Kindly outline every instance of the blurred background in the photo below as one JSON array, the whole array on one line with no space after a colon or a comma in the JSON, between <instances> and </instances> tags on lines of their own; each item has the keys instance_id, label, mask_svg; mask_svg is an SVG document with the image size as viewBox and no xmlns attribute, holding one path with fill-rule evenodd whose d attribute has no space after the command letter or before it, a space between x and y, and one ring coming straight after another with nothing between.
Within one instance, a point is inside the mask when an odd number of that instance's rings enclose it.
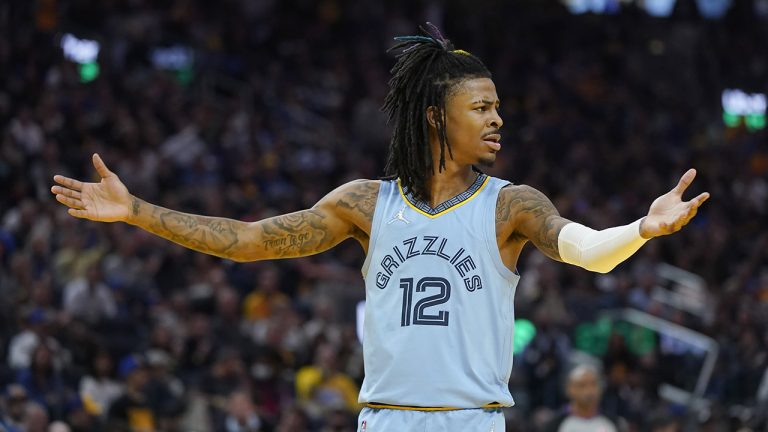
<instances>
[{"instance_id":1,"label":"blurred background","mask_svg":"<svg viewBox=\"0 0 768 432\"><path fill-rule=\"evenodd\" d=\"M506 411L507 431L540 431L567 406L563 379L574 364L591 362L603 369L602 413L624 419L631 431L765 431L768 393L768 141L765 128L768 85L768 0L479 0L475 1L255 0L13 0L0 4L0 378L0 432L69 431L353 431L358 407L355 398L364 373L355 313L365 295L361 278L362 250L350 241L327 253L305 259L238 264L192 252L123 224L102 224L71 219L48 191L55 173L93 181L90 154L98 152L135 195L176 210L251 220L306 208L344 181L381 176L390 134L380 108L394 60L386 51L395 35L414 34L421 23L433 21L459 47L480 56L493 73L502 105L504 148L491 174L538 188L550 197L564 216L598 229L628 223L644 215L652 200L672 187L688 166L699 169L689 197L706 190L713 195L689 226L676 235L654 240L610 274L600 275L547 260L530 246L518 265L523 276L516 295L515 364L510 386L518 405Z\"/></svg>"}]
</instances>

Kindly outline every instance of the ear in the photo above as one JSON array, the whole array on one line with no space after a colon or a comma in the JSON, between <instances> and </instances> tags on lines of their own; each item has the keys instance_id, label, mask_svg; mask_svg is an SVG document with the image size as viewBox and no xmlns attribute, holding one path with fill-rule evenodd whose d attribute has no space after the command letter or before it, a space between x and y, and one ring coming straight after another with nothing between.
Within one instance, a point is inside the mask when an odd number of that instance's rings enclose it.
<instances>
[{"instance_id":1,"label":"ear","mask_svg":"<svg viewBox=\"0 0 768 432\"><path fill-rule=\"evenodd\" d=\"M428 123L432 128L436 128L437 127L436 122L437 124L436 119L439 114L439 110L434 106L429 106L426 110L426 118Z\"/></svg>"}]
</instances>

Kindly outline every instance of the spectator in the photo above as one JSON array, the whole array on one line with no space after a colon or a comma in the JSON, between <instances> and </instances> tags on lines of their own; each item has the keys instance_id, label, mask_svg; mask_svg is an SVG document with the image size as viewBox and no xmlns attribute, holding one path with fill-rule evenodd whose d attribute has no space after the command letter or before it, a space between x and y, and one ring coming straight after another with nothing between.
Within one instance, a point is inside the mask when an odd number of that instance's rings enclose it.
<instances>
[{"instance_id":1,"label":"spectator","mask_svg":"<svg viewBox=\"0 0 768 432\"><path fill-rule=\"evenodd\" d=\"M173 375L173 360L169 354L159 349L153 349L146 352L145 356L149 374L149 382L146 389L147 400L149 404L157 414L160 425L160 430L167 431L178 431L179 422L186 405L185 387L181 380Z\"/></svg>"},{"instance_id":2,"label":"spectator","mask_svg":"<svg viewBox=\"0 0 768 432\"><path fill-rule=\"evenodd\" d=\"M66 423L58 421L51 423L48 428L47 432L72 432L72 430Z\"/></svg>"},{"instance_id":3,"label":"spectator","mask_svg":"<svg viewBox=\"0 0 768 432\"><path fill-rule=\"evenodd\" d=\"M59 367L63 367L66 360L66 354L58 342L50 333L52 324L48 313L41 309L34 309L28 313L26 320L26 329L22 331L12 338L9 345L9 355L8 362L11 367L15 369L27 368L31 365L34 351L39 345L44 344L53 352L55 357L53 360Z\"/></svg>"},{"instance_id":4,"label":"spectator","mask_svg":"<svg viewBox=\"0 0 768 432\"><path fill-rule=\"evenodd\" d=\"M83 376L79 385L79 394L89 411L95 414L106 417L107 409L111 406L112 402L123 394L124 390L122 384L115 379L113 356L107 350L101 350L93 357L90 374Z\"/></svg>"},{"instance_id":5,"label":"spectator","mask_svg":"<svg viewBox=\"0 0 768 432\"><path fill-rule=\"evenodd\" d=\"M21 385L25 388L30 400L39 405L56 419L63 418L68 400L76 393L67 386L59 368L54 364L53 351L45 344L40 344L34 349L32 361L29 367L19 371L16 380Z\"/></svg>"},{"instance_id":6,"label":"spectator","mask_svg":"<svg viewBox=\"0 0 768 432\"><path fill-rule=\"evenodd\" d=\"M316 349L314 364L300 368L296 374L296 391L299 401L303 403L310 412L322 413L328 410L343 409L356 414L361 408L357 401L358 387L351 378L338 369L338 360L336 348L328 343L320 343Z\"/></svg>"},{"instance_id":7,"label":"spectator","mask_svg":"<svg viewBox=\"0 0 768 432\"><path fill-rule=\"evenodd\" d=\"M85 277L74 279L67 284L64 289L64 297L63 304L64 310L73 316L74 318L82 320L90 324L97 324L102 320L115 317L117 313L116 302L109 287L104 282L101 276L101 272L95 263L87 269Z\"/></svg>"},{"instance_id":8,"label":"spectator","mask_svg":"<svg viewBox=\"0 0 768 432\"><path fill-rule=\"evenodd\" d=\"M574 367L568 375L566 386L566 394L570 402L566 411L551 422L547 430L553 432L570 432L593 431L616 432L626 430L624 421L619 419L611 419L600 413L600 404L602 393L602 377L594 366L584 364Z\"/></svg>"},{"instance_id":9,"label":"spectator","mask_svg":"<svg viewBox=\"0 0 768 432\"><path fill-rule=\"evenodd\" d=\"M309 426L309 420L307 415L300 407L291 407L285 412L275 430L275 432L289 432L307 430Z\"/></svg>"},{"instance_id":10,"label":"spectator","mask_svg":"<svg viewBox=\"0 0 768 432\"><path fill-rule=\"evenodd\" d=\"M234 392L229 396L228 405L228 413L224 420L224 424L220 429L226 432L258 432L262 430L262 423L257 413L249 395L245 392Z\"/></svg>"},{"instance_id":11,"label":"spectator","mask_svg":"<svg viewBox=\"0 0 768 432\"><path fill-rule=\"evenodd\" d=\"M35 403L27 405L27 412L25 417L24 432L46 432L49 424L49 417L44 407Z\"/></svg>"},{"instance_id":12,"label":"spectator","mask_svg":"<svg viewBox=\"0 0 768 432\"><path fill-rule=\"evenodd\" d=\"M247 295L243 303L243 315L246 320L254 321L263 320L272 316L276 307L285 305L289 303L288 297L279 290L279 273L277 269L271 265L264 268L261 272L258 279L258 283L254 291Z\"/></svg>"},{"instance_id":13,"label":"spectator","mask_svg":"<svg viewBox=\"0 0 768 432\"><path fill-rule=\"evenodd\" d=\"M144 360L136 355L129 355L121 359L118 369L120 377L125 380L125 392L109 406L107 427L109 431L124 432L157 432L157 421L156 416L147 400L146 389L149 379L148 371Z\"/></svg>"},{"instance_id":14,"label":"spectator","mask_svg":"<svg viewBox=\"0 0 768 432\"><path fill-rule=\"evenodd\" d=\"M4 396L0 401L0 427L0 431L5 432L24 432L24 426L28 403L28 396L26 390L21 386L17 384L10 384L6 390Z\"/></svg>"}]
</instances>

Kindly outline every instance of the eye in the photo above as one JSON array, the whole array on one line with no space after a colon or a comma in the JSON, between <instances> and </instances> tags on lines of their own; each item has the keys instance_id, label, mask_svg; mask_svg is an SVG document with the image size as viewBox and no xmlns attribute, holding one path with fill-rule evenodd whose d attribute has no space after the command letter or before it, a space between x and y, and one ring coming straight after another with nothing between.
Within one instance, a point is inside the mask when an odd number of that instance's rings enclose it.
<instances>
[{"instance_id":1,"label":"eye","mask_svg":"<svg viewBox=\"0 0 768 432\"><path fill-rule=\"evenodd\" d=\"M477 111L486 111L487 109L487 107L485 106L480 106L482 107L478 107L473 110Z\"/></svg>"}]
</instances>

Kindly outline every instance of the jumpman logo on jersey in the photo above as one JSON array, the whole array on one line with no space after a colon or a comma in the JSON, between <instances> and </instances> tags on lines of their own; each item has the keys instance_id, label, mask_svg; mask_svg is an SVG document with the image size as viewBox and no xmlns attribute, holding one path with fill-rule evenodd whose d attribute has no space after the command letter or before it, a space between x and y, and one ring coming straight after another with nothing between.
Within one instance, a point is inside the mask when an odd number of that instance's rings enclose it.
<instances>
[{"instance_id":1,"label":"jumpman logo on jersey","mask_svg":"<svg viewBox=\"0 0 768 432\"><path fill-rule=\"evenodd\" d=\"M401 208L391 220L387 222L388 225L393 223L397 221L401 221L407 224L411 222L404 218L404 212L406 208L406 205L403 205Z\"/></svg>"}]
</instances>

